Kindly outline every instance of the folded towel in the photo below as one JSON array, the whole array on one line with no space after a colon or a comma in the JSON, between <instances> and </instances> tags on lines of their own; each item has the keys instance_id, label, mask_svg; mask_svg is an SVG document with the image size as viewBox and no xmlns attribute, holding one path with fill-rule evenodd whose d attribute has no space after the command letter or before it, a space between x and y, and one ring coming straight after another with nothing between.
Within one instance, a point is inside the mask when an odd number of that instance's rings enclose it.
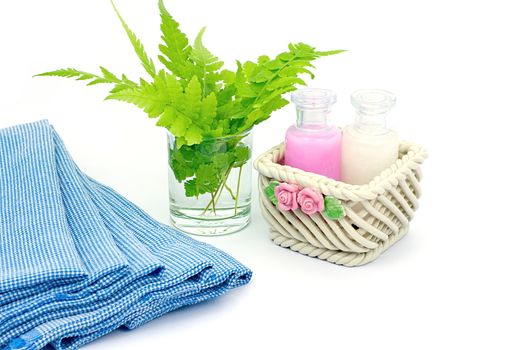
<instances>
[{"instance_id":1,"label":"folded towel","mask_svg":"<svg viewBox=\"0 0 525 350\"><path fill-rule=\"evenodd\" d=\"M0 349L39 349L49 344L58 349L74 349L122 326L132 329L177 308L210 299L249 282L251 271L223 252L204 243L196 241L172 228L159 223L114 191L83 174L72 160L59 136L46 120L35 123L0 130Z\"/></svg>"}]
</instances>

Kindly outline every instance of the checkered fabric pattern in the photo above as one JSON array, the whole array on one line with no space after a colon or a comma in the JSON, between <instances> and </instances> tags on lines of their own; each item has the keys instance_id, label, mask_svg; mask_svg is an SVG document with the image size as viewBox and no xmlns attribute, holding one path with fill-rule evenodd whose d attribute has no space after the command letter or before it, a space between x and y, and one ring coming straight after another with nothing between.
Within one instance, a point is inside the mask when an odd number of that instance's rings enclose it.
<instances>
[{"instance_id":1,"label":"checkered fabric pattern","mask_svg":"<svg viewBox=\"0 0 525 350\"><path fill-rule=\"evenodd\" d=\"M133 204L111 189L86 176L73 162L62 141L47 121L33 123L0 130L0 349L39 349L49 345L59 349L74 349L123 326L132 329L175 309L210 299L249 282L251 271L225 253L204 243L196 241L170 227L158 223Z\"/></svg>"}]
</instances>

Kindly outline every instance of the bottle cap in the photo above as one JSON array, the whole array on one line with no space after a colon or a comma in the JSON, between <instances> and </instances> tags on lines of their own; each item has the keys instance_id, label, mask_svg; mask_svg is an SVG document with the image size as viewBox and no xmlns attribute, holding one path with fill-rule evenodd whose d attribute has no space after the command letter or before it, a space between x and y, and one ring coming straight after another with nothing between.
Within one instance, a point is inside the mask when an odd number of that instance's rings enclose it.
<instances>
[{"instance_id":1,"label":"bottle cap","mask_svg":"<svg viewBox=\"0 0 525 350\"><path fill-rule=\"evenodd\" d=\"M328 109L337 101L336 94L332 91L327 89L309 88L305 88L307 89L302 89L292 92L291 99L294 104L299 108L314 109Z\"/></svg>"},{"instance_id":2,"label":"bottle cap","mask_svg":"<svg viewBox=\"0 0 525 350\"><path fill-rule=\"evenodd\" d=\"M351 103L359 112L367 114L382 114L387 112L394 106L396 102L396 98L394 94L390 92L385 90L375 89L362 89L354 92L351 96Z\"/></svg>"}]
</instances>

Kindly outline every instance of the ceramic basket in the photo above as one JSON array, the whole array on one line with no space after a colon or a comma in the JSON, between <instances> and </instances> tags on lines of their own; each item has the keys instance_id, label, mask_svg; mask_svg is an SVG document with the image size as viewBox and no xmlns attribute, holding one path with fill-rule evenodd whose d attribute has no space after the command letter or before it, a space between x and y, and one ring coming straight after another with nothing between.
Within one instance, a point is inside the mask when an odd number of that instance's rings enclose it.
<instances>
[{"instance_id":1,"label":"ceramic basket","mask_svg":"<svg viewBox=\"0 0 525 350\"><path fill-rule=\"evenodd\" d=\"M270 225L270 238L278 245L309 256L346 266L358 266L372 261L406 234L415 211L418 207L418 199L421 194L420 183L422 175L420 167L427 155L423 147L403 141L400 145L398 161L390 167L377 176L369 184L360 186L351 185L281 164L284 149L282 144L271 149L258 157L254 165L259 173L260 206L264 217ZM299 190L308 188L319 194L318 198L323 198L324 211L309 215L304 213L302 208L281 210L274 194L274 188L281 183L295 184Z\"/></svg>"}]
</instances>

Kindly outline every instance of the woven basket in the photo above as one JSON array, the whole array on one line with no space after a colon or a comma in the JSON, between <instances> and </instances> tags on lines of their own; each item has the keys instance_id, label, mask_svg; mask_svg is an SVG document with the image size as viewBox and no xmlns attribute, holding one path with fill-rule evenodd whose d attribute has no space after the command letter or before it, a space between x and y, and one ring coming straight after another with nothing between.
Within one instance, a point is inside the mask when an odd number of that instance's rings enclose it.
<instances>
[{"instance_id":1,"label":"woven basket","mask_svg":"<svg viewBox=\"0 0 525 350\"><path fill-rule=\"evenodd\" d=\"M284 148L282 144L275 147L258 157L254 165L259 173L260 204L263 215L270 225L270 238L278 245L309 256L346 266L358 266L372 261L406 234L415 211L418 207L418 199L421 194L420 183L422 175L420 167L427 155L423 148L415 144L402 141L399 151L399 159L390 167L377 176L369 184L360 186L351 185L281 164ZM341 218L331 219L324 213L317 213L310 216L299 210L281 211L264 192L272 181L297 185L300 188L310 188L325 196L335 197L342 206Z\"/></svg>"}]
</instances>

